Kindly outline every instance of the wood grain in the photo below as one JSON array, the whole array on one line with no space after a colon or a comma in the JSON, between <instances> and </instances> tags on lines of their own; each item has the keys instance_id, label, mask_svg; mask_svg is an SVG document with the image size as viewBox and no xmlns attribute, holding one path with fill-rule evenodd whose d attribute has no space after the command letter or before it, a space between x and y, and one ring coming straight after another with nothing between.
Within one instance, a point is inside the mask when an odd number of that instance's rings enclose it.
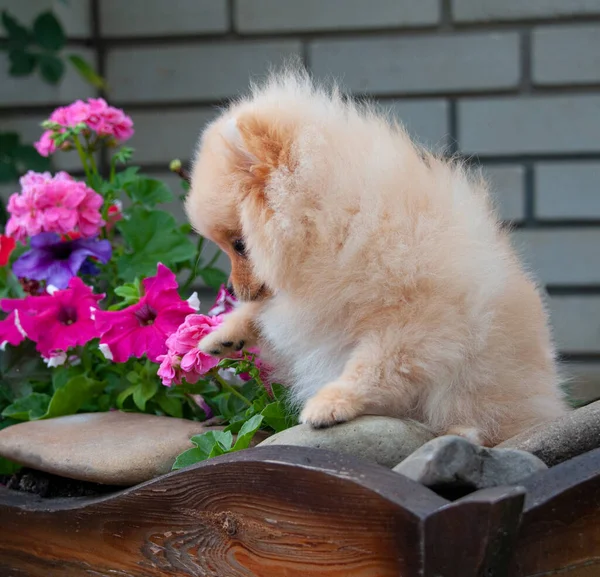
<instances>
[{"instance_id":1,"label":"wood grain","mask_svg":"<svg viewBox=\"0 0 600 577\"><path fill-rule=\"evenodd\" d=\"M93 500L60 500L43 502L22 495L0 498L0 564L23 571L30 576L120 575L130 577L162 575L226 577L247 576L275 576L381 577L419 574L423 519L447 502L425 488L379 466L359 462L339 454L294 447L267 447L220 458L180 471L117 494Z\"/></svg>"},{"instance_id":2,"label":"wood grain","mask_svg":"<svg viewBox=\"0 0 600 577\"><path fill-rule=\"evenodd\" d=\"M600 577L600 450L594 451L536 475L519 487L509 487L480 491L450 503L426 488L384 468L335 453L299 447L271 446L220 457L111 495L93 499L45 499L0 489L0 577L151 577L161 575L184 577L513 577Z\"/></svg>"},{"instance_id":3,"label":"wood grain","mask_svg":"<svg viewBox=\"0 0 600 577\"><path fill-rule=\"evenodd\" d=\"M523 484L527 493L511 577L548 577L552 576L571 577L600 577L600 448L556 466L533 477Z\"/></svg>"}]
</instances>

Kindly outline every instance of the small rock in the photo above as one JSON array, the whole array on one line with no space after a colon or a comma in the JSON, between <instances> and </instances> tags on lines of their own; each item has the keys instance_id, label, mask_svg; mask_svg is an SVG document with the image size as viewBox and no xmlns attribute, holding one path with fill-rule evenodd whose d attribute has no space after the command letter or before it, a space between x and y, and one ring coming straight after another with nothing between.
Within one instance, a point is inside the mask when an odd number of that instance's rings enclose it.
<instances>
[{"instance_id":1,"label":"small rock","mask_svg":"<svg viewBox=\"0 0 600 577\"><path fill-rule=\"evenodd\" d=\"M600 447L600 400L584 407L574 410L555 420L533 427L498 445L499 448L510 448L524 450L534 454L550 467Z\"/></svg>"},{"instance_id":2,"label":"small rock","mask_svg":"<svg viewBox=\"0 0 600 577\"><path fill-rule=\"evenodd\" d=\"M296 426L276 434L263 441L259 446L274 445L291 445L327 449L349 454L390 468L435 436L426 427L414 421L375 416L364 416L324 429L315 429L305 424Z\"/></svg>"},{"instance_id":3,"label":"small rock","mask_svg":"<svg viewBox=\"0 0 600 577\"><path fill-rule=\"evenodd\" d=\"M114 412L80 414L52 419L28 422L8 427L0 431L0 455L34 469L73 479L110 485L131 486L169 472L177 455L192 446L189 438L210 430L201 423L187 420L143 414ZM256 440L265 439L261 433Z\"/></svg>"},{"instance_id":4,"label":"small rock","mask_svg":"<svg viewBox=\"0 0 600 577\"><path fill-rule=\"evenodd\" d=\"M429 487L442 487L480 489L503 485L514 485L533 474L548 467L540 459L527 452L511 449L489 449L474 444L462 437L449 435L437 438L425 444L392 469L411 479Z\"/></svg>"}]
</instances>

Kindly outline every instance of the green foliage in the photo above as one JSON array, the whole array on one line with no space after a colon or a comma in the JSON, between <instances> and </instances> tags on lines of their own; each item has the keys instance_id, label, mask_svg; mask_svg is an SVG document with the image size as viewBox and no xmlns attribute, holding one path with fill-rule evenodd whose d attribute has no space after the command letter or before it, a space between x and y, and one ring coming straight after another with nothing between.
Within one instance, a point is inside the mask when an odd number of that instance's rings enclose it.
<instances>
[{"instance_id":1,"label":"green foliage","mask_svg":"<svg viewBox=\"0 0 600 577\"><path fill-rule=\"evenodd\" d=\"M233 369L236 374L248 374L251 378L240 390L226 383L215 373L215 379L219 386L215 388L208 388L202 385L182 386L186 389L192 387L200 394L213 410L216 416L227 424L223 431L211 431L194 437L190 440L195 447L180 454L173 465L173 469L179 469L212 457L248 448L257 431L261 429L271 432L279 432L297 424L297 418L287 405L286 400L287 390L279 384L272 384L270 393L260 377L260 373L251 356L236 360L228 359L221 361L218 368ZM237 434L237 441L233 444L233 434Z\"/></svg>"},{"instance_id":2,"label":"green foliage","mask_svg":"<svg viewBox=\"0 0 600 577\"><path fill-rule=\"evenodd\" d=\"M31 28L26 27L4 9L2 13L1 21L7 37L2 46L8 53L10 65L9 74L16 77L29 76L37 69L44 80L50 84L57 84L63 78L65 70L65 62L62 56L62 50L66 47L67 39L62 26L52 11L43 12L36 17ZM79 55L69 54L67 60L84 80L96 88L106 88L105 81L96 73L91 65Z\"/></svg>"},{"instance_id":3,"label":"green foliage","mask_svg":"<svg viewBox=\"0 0 600 577\"><path fill-rule=\"evenodd\" d=\"M129 220L120 221L117 226L125 241L127 248L117 261L117 268L120 278L127 282L131 281L136 277L152 276L155 272L157 262L161 262L168 266L192 259L196 252L194 245L187 236L181 231L172 215L158 210L150 210L138 205L128 211Z\"/></svg>"},{"instance_id":4,"label":"green foliage","mask_svg":"<svg viewBox=\"0 0 600 577\"><path fill-rule=\"evenodd\" d=\"M0 183L15 181L28 170L33 170L38 172L42 172L50 169L50 160L39 155L35 148L31 145L26 145L21 143L19 135L13 132L0 132Z\"/></svg>"},{"instance_id":5,"label":"green foliage","mask_svg":"<svg viewBox=\"0 0 600 577\"><path fill-rule=\"evenodd\" d=\"M261 426L263 419L262 415L256 415L244 422L237 435L236 443L233 443L233 436L231 431L210 431L206 433L192 437L191 441L196 447L187 450L178 456L172 468L175 470L183 468L204 460L214 457L248 448L255 434Z\"/></svg>"}]
</instances>

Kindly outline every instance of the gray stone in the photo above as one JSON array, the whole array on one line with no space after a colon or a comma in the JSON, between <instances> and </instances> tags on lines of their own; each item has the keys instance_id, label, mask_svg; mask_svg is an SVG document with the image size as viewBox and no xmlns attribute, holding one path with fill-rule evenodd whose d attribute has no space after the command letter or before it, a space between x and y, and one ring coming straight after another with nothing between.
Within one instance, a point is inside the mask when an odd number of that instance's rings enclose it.
<instances>
[{"instance_id":1,"label":"gray stone","mask_svg":"<svg viewBox=\"0 0 600 577\"><path fill-rule=\"evenodd\" d=\"M491 155L513 155L525 154L593 152L600 150L600 97L596 94L525 97L477 98L460 100L458 106L458 132L461 151L468 153Z\"/></svg>"},{"instance_id":2,"label":"gray stone","mask_svg":"<svg viewBox=\"0 0 600 577\"><path fill-rule=\"evenodd\" d=\"M600 46L600 25L583 25L579 24L575 26L551 26L534 29L532 37L532 73L534 84L539 85L591 84L600 82L600 68L597 56Z\"/></svg>"},{"instance_id":3,"label":"gray stone","mask_svg":"<svg viewBox=\"0 0 600 577\"><path fill-rule=\"evenodd\" d=\"M410 0L371 0L367 3L363 0L281 0L238 0L235 4L235 21L237 30L247 33L303 31L411 27L436 24L440 18L440 6L438 0L421 0L417 3Z\"/></svg>"},{"instance_id":4,"label":"gray stone","mask_svg":"<svg viewBox=\"0 0 600 577\"><path fill-rule=\"evenodd\" d=\"M442 35L421 35L413 37L384 36L373 38L362 38L319 40L309 44L309 62L312 70L317 77L326 78L333 77L341 79L343 86L349 90L363 94L389 95L419 93L462 92L516 87L520 81L519 38L515 32L493 32L491 33Z\"/></svg>"},{"instance_id":5,"label":"gray stone","mask_svg":"<svg viewBox=\"0 0 600 577\"><path fill-rule=\"evenodd\" d=\"M600 351L600 295L582 295L576 296L564 295L562 296L553 296L550 300L550 313L554 330L554 337L559 350L564 353L592 353Z\"/></svg>"},{"instance_id":6,"label":"gray stone","mask_svg":"<svg viewBox=\"0 0 600 577\"><path fill-rule=\"evenodd\" d=\"M192 447L189 438L209 430L200 423L181 419L115 411L114 412L82 414L46 420L23 423L0 430L0 455L31 468L74 479L114 485L131 486L169 472L177 455ZM265 437L261 435L257 440L261 440Z\"/></svg>"},{"instance_id":7,"label":"gray stone","mask_svg":"<svg viewBox=\"0 0 600 577\"><path fill-rule=\"evenodd\" d=\"M435 436L426 427L414 421L375 416L363 416L348 422L324 429L315 429L305 424L296 426L276 434L262 442L259 446L274 445L291 445L333 450L352 455L390 468Z\"/></svg>"},{"instance_id":8,"label":"gray stone","mask_svg":"<svg viewBox=\"0 0 600 577\"><path fill-rule=\"evenodd\" d=\"M219 42L208 45L189 43L164 46L119 47L108 51L106 69L107 82L111 87L111 98L114 103L125 102L164 102L198 100L217 100L234 96L247 92L250 79L264 78L271 67L276 67L285 60L301 54L301 42L292 40L267 40L258 42Z\"/></svg>"},{"instance_id":9,"label":"gray stone","mask_svg":"<svg viewBox=\"0 0 600 577\"><path fill-rule=\"evenodd\" d=\"M490 21L557 18L584 15L600 14L600 2L596 0L453 0L453 16L455 20L467 22L482 21Z\"/></svg>"},{"instance_id":10,"label":"gray stone","mask_svg":"<svg viewBox=\"0 0 600 577\"><path fill-rule=\"evenodd\" d=\"M519 221L524 218L525 204L524 167L517 165L508 165L504 166L485 166L484 173L490 184L490 190L501 219L505 221Z\"/></svg>"},{"instance_id":11,"label":"gray stone","mask_svg":"<svg viewBox=\"0 0 600 577\"><path fill-rule=\"evenodd\" d=\"M600 447L600 400L575 410L560 418L549 423L544 423L522 433L498 445L499 448L508 448L524 450L536 455L549 466L553 466L584 453Z\"/></svg>"},{"instance_id":12,"label":"gray stone","mask_svg":"<svg viewBox=\"0 0 600 577\"><path fill-rule=\"evenodd\" d=\"M513 449L490 449L476 445L461 437L449 435L437 438L425 444L411 455L392 469L413 480L430 487L482 489L496 486L516 484L533 474L548 467L540 459L527 452Z\"/></svg>"},{"instance_id":13,"label":"gray stone","mask_svg":"<svg viewBox=\"0 0 600 577\"><path fill-rule=\"evenodd\" d=\"M597 247L600 246L600 228L563 228L557 227L553 229L523 229L515 231L512 236L515 240L515 244L530 269L542 283L558 285L587 285L600 283L600 252Z\"/></svg>"},{"instance_id":14,"label":"gray stone","mask_svg":"<svg viewBox=\"0 0 600 577\"><path fill-rule=\"evenodd\" d=\"M226 32L229 28L227 4L227 0L170 0L166 2L162 0L128 0L124 3L120 0L103 0L100 4L101 27L103 35L111 37L123 37L177 35L200 33L211 33Z\"/></svg>"},{"instance_id":15,"label":"gray stone","mask_svg":"<svg viewBox=\"0 0 600 577\"><path fill-rule=\"evenodd\" d=\"M442 149L448 145L449 135L449 105L448 101L440 99L427 99L421 98L417 100L408 99L380 101L380 105L383 109L388 111L400 121L408 132L420 143L435 150Z\"/></svg>"},{"instance_id":16,"label":"gray stone","mask_svg":"<svg viewBox=\"0 0 600 577\"><path fill-rule=\"evenodd\" d=\"M537 217L543 219L557 219L596 220L600 219L600 162L578 161L579 162L539 163L535 168L535 208Z\"/></svg>"}]
</instances>

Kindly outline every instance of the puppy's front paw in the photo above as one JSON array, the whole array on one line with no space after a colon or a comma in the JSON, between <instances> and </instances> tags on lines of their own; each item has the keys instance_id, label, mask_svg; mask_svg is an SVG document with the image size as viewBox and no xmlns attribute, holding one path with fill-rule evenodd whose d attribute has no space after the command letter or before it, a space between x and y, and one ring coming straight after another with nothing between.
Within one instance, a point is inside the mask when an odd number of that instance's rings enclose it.
<instances>
[{"instance_id":1,"label":"puppy's front paw","mask_svg":"<svg viewBox=\"0 0 600 577\"><path fill-rule=\"evenodd\" d=\"M245 340L240 338L239 335L235 335L226 330L226 328L222 327L205 337L199 342L198 347L201 351L212 356L226 356L232 353L242 350L245 345Z\"/></svg>"},{"instance_id":2,"label":"puppy's front paw","mask_svg":"<svg viewBox=\"0 0 600 577\"><path fill-rule=\"evenodd\" d=\"M336 384L332 384L326 386L312 398L308 400L301 414L300 418L300 422L308 424L314 428L323 428L351 420L359 415L361 411L361 407L356 396L349 391L347 386Z\"/></svg>"}]
</instances>

